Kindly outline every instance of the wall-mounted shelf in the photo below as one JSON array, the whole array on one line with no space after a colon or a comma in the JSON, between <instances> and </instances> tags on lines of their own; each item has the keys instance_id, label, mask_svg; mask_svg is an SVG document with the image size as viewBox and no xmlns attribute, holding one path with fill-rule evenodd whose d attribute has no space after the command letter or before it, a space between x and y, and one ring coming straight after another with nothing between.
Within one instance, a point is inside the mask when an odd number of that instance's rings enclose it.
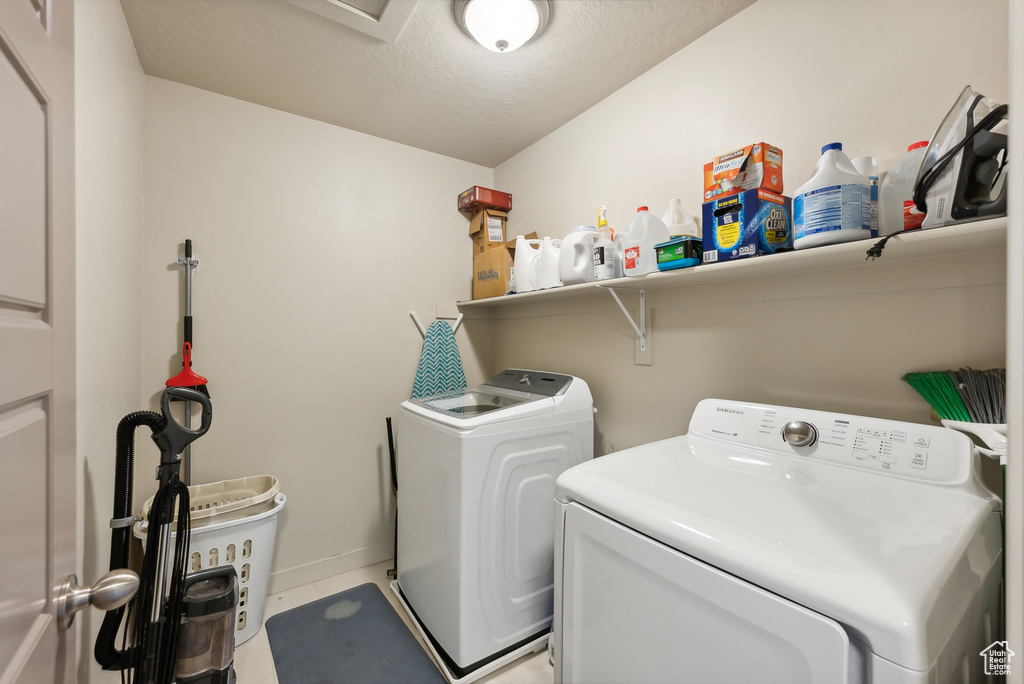
<instances>
[{"instance_id":1,"label":"wall-mounted shelf","mask_svg":"<svg viewBox=\"0 0 1024 684\"><path fill-rule=\"evenodd\" d=\"M859 268L869 269L877 264L899 262L970 253L1005 249L1007 220L1003 217L924 231L913 231L888 241L881 257L876 261L866 260L866 251L876 241L865 240L668 271L653 273L638 277L627 277L479 300L457 302L458 308L472 317L476 314L486 317L495 315L498 309L520 305L589 297L606 297L599 289L607 288L643 290L648 291L669 288L681 288L727 281L778 276L789 276L823 270Z\"/></svg>"}]
</instances>

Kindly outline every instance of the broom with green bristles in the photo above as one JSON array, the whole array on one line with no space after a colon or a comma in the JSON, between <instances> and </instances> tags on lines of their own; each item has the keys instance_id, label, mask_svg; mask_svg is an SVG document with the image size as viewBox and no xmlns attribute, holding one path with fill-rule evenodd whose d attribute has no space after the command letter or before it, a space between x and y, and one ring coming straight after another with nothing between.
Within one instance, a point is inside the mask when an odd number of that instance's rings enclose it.
<instances>
[{"instance_id":1,"label":"broom with green bristles","mask_svg":"<svg viewBox=\"0 0 1024 684\"><path fill-rule=\"evenodd\" d=\"M987 445L989 449L979 448L980 452L992 457L998 457L1005 466L1006 453L1005 396L1005 369L976 370L968 368L955 371L917 372L905 374L902 379L912 386L928 403L943 425L976 436Z\"/></svg>"}]
</instances>

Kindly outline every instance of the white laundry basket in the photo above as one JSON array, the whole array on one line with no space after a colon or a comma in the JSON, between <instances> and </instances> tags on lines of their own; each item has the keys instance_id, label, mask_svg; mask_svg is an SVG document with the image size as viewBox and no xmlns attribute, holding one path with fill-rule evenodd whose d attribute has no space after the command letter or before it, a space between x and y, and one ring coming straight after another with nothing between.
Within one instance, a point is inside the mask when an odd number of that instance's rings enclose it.
<instances>
[{"instance_id":1,"label":"white laundry basket","mask_svg":"<svg viewBox=\"0 0 1024 684\"><path fill-rule=\"evenodd\" d=\"M240 593L236 617L235 645L240 645L256 634L262 625L276 533L277 515L287 501L276 478L264 475L189 487L191 531L188 574L230 563L237 573ZM144 505L140 514L144 520L133 526L134 535L145 543L148 530L148 518L153 499L149 498Z\"/></svg>"}]
</instances>

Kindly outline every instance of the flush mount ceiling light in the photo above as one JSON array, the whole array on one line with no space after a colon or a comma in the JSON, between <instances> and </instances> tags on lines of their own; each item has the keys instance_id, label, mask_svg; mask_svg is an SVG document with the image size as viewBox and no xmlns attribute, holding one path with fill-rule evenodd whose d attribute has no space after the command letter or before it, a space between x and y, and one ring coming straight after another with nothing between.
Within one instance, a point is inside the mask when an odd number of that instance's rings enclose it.
<instances>
[{"instance_id":1,"label":"flush mount ceiling light","mask_svg":"<svg viewBox=\"0 0 1024 684\"><path fill-rule=\"evenodd\" d=\"M495 52L511 52L541 33L547 25L550 15L550 0L454 0L453 8L458 25L469 35L486 48Z\"/></svg>"}]
</instances>

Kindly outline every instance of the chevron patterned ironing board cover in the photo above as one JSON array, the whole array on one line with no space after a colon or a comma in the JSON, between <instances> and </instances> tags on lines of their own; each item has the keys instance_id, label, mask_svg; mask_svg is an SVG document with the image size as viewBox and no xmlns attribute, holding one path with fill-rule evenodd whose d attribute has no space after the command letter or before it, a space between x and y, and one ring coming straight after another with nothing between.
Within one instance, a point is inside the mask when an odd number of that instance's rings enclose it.
<instances>
[{"instance_id":1,"label":"chevron patterned ironing board cover","mask_svg":"<svg viewBox=\"0 0 1024 684\"><path fill-rule=\"evenodd\" d=\"M448 322L436 319L428 328L425 335L422 352L412 391L412 398L422 397L467 387L460 355L453 330Z\"/></svg>"}]
</instances>

